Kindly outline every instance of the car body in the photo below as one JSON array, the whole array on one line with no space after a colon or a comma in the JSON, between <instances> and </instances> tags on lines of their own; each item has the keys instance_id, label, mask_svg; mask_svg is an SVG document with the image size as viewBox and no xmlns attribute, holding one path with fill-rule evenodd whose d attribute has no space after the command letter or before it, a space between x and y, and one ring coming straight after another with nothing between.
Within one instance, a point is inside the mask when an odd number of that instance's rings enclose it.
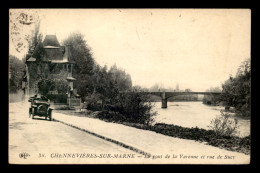
<instances>
[{"instance_id":1,"label":"car body","mask_svg":"<svg viewBox=\"0 0 260 173\"><path fill-rule=\"evenodd\" d=\"M35 115L36 116L45 117L46 120L48 117L51 122L52 118L52 110L54 110L50 107L50 103L48 102L49 101L43 98L31 97L30 97L28 101L31 102L31 107L29 109L29 117L32 117L33 120Z\"/></svg>"}]
</instances>

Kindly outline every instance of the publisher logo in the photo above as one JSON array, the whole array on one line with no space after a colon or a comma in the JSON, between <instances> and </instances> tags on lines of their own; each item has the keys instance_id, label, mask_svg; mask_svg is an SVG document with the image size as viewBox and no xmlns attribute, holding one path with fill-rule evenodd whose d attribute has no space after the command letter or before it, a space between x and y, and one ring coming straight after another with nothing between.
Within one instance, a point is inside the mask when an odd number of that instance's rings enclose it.
<instances>
[{"instance_id":1,"label":"publisher logo","mask_svg":"<svg viewBox=\"0 0 260 173\"><path fill-rule=\"evenodd\" d=\"M28 154L30 153L22 152L24 153L20 153L19 156L20 158L27 159L27 157L31 156Z\"/></svg>"}]
</instances>

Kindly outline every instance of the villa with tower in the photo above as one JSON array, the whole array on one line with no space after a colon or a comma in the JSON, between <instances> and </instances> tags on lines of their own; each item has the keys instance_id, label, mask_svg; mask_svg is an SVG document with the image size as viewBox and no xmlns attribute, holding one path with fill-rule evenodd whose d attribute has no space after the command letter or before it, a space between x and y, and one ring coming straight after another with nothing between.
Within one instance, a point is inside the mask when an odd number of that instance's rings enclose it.
<instances>
[{"instance_id":1,"label":"villa with tower","mask_svg":"<svg viewBox=\"0 0 260 173\"><path fill-rule=\"evenodd\" d=\"M38 93L38 84L39 80L43 79L60 80L66 81L69 87L66 93L60 93L59 88L55 88L49 91L48 95L63 95L64 98L69 98L77 95L76 83L76 79L72 76L75 74L73 68L75 63L71 56L68 45L64 46L61 46L56 36L57 35L46 35L46 36L42 43L37 45L34 49L38 51L33 51L32 55L26 60L26 75L24 76L24 80L23 84L25 93L28 97ZM39 57L35 52L41 52Z\"/></svg>"}]
</instances>

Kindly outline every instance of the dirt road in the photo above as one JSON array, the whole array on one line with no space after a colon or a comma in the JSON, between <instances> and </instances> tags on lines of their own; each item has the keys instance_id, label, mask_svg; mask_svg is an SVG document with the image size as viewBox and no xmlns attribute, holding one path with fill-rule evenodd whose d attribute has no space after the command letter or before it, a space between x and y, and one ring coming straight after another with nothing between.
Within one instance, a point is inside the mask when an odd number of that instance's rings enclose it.
<instances>
[{"instance_id":1,"label":"dirt road","mask_svg":"<svg viewBox=\"0 0 260 173\"><path fill-rule=\"evenodd\" d=\"M125 154L138 154L117 145L81 131L54 121L49 121L39 117L35 117L35 119L29 118L27 109L29 105L26 103L9 103L9 163L53 163L53 164L62 162L67 163L94 163L98 158L98 162L108 163L112 161L108 154L114 154L119 157Z\"/></svg>"}]
</instances>

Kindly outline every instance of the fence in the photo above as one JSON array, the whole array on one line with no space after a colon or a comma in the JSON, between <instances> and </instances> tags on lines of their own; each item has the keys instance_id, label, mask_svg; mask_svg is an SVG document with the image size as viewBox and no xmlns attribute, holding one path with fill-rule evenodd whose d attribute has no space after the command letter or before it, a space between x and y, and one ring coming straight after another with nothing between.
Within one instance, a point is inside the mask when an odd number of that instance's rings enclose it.
<instances>
[{"instance_id":1,"label":"fence","mask_svg":"<svg viewBox=\"0 0 260 173\"><path fill-rule=\"evenodd\" d=\"M68 103L70 108L73 108L80 107L81 103L81 99L79 98L68 98Z\"/></svg>"}]
</instances>

